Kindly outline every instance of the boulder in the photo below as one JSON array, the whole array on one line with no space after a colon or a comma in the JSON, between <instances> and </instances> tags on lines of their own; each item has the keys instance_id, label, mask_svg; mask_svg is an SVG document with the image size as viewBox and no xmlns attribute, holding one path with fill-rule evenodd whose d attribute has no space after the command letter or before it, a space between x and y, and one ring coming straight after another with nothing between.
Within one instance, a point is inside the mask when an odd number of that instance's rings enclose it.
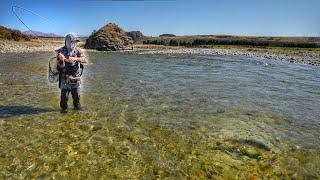
<instances>
[{"instance_id":1,"label":"boulder","mask_svg":"<svg viewBox=\"0 0 320 180\"><path fill-rule=\"evenodd\" d=\"M94 31L87 39L84 47L87 49L95 49L101 51L114 51L132 49L133 40L125 34L127 33L117 25L113 23L109 23L101 28L97 31Z\"/></svg>"},{"instance_id":2,"label":"boulder","mask_svg":"<svg viewBox=\"0 0 320 180\"><path fill-rule=\"evenodd\" d=\"M125 33L128 35L126 36L132 37L130 38L134 41L132 42L137 42L143 40L144 36L140 31L132 31Z\"/></svg>"}]
</instances>

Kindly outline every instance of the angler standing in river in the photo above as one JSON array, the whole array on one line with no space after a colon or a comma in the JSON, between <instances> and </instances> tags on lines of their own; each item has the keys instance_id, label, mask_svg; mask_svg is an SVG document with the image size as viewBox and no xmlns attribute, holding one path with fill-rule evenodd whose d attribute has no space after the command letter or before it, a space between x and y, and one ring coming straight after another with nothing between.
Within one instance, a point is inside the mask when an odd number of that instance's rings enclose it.
<instances>
[{"instance_id":1,"label":"angler standing in river","mask_svg":"<svg viewBox=\"0 0 320 180\"><path fill-rule=\"evenodd\" d=\"M79 92L80 84L80 79L82 74L83 68L83 64L87 62L84 55L80 49L76 48L76 44L81 41L72 34L68 34L65 38L65 46L57 50L56 49L57 55L57 59L58 61L57 68L59 72L59 87L61 90L60 102L61 112L66 114L68 111L68 96L71 92L72 95L74 108L77 110L82 110L80 102L80 96Z\"/></svg>"}]
</instances>

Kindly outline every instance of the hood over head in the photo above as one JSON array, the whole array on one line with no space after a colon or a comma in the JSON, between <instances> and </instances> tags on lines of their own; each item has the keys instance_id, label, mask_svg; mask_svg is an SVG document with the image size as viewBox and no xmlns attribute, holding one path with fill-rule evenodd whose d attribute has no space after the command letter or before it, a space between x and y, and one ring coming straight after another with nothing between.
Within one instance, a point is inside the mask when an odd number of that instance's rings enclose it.
<instances>
[{"instance_id":1,"label":"hood over head","mask_svg":"<svg viewBox=\"0 0 320 180\"><path fill-rule=\"evenodd\" d=\"M72 34L68 34L67 36L66 34L65 41L65 47L67 48L69 55L71 55L75 49L76 47L76 43L80 41L76 36Z\"/></svg>"}]
</instances>

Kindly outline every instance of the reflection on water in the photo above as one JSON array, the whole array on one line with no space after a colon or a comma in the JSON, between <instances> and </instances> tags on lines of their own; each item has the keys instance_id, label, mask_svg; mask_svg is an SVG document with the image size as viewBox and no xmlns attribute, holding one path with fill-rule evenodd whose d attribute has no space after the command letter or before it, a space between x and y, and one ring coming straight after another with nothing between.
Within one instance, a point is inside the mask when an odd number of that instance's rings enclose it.
<instances>
[{"instance_id":1,"label":"reflection on water","mask_svg":"<svg viewBox=\"0 0 320 180\"><path fill-rule=\"evenodd\" d=\"M79 112L71 111L67 114L59 114L59 90L56 85L47 84L47 59L53 55L49 53L15 54L0 54L0 172L0 177L26 178L33 177L54 177L59 179L64 177L93 178L191 178L195 177L206 178L252 178L265 177L319 179L320 175L320 92L320 69L304 65L290 64L283 62L257 60L240 57L189 55L138 55L134 53L113 53L91 52L89 65L85 68L81 92L81 96L85 111Z\"/></svg>"}]
</instances>

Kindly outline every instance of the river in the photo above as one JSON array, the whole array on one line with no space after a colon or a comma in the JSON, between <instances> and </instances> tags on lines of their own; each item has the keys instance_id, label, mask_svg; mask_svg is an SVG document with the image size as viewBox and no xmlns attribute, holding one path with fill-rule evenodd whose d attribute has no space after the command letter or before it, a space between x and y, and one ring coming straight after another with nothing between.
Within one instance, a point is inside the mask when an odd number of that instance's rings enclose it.
<instances>
[{"instance_id":1,"label":"river","mask_svg":"<svg viewBox=\"0 0 320 180\"><path fill-rule=\"evenodd\" d=\"M88 52L89 62L83 73L81 88L81 101L85 111L79 112L72 109L72 98L69 96L69 113L61 114L59 110L59 89L57 84L50 84L47 79L48 59L54 54L46 53L0 54L0 177L9 178L53 177L58 178L74 177L79 178L141 178L145 179L166 178L256 178L260 177L275 178L286 178L291 177L311 179L320 179L320 68L305 65L237 56L200 55L192 54L142 55L134 52L120 53Z\"/></svg>"}]
</instances>

